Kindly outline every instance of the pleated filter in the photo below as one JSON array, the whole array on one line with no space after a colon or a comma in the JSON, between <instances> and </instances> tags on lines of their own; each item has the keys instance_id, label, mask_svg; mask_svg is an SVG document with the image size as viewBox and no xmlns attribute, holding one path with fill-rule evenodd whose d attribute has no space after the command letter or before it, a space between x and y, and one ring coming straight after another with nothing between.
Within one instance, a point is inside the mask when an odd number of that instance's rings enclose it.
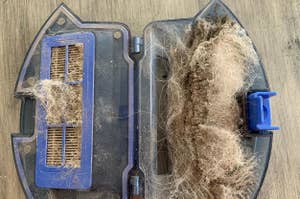
<instances>
[{"instance_id":1,"label":"pleated filter","mask_svg":"<svg viewBox=\"0 0 300 199\"><path fill-rule=\"evenodd\" d=\"M47 100L44 106L40 105L37 111L37 125L39 129L37 145L36 180L38 186L53 188L85 189L90 187L91 182L92 138L92 126L91 128L92 116L93 86L87 83L93 79L93 73L87 72L94 61L94 36L90 33L78 33L74 34L66 34L55 36L49 36L44 39L42 43L42 55L40 77L41 81L47 79L62 82L57 86L53 86L50 91L54 101L62 97L66 102L66 107L60 109L60 103L47 109ZM63 88L59 87L63 84Z\"/></svg>"},{"instance_id":2,"label":"pleated filter","mask_svg":"<svg viewBox=\"0 0 300 199\"><path fill-rule=\"evenodd\" d=\"M80 114L78 115L74 115L75 125L77 125L73 127L69 127L65 129L65 137L63 137L63 133L64 129L61 127L48 127L47 136L47 166L59 166L63 165L63 160L65 160L65 165L73 167L80 167L81 147L81 118ZM83 47L82 43L76 45L71 45L66 48L65 46L61 47L53 47L51 50L51 60L50 79L52 80L65 81L65 76L72 81L82 81ZM74 90L77 95L73 97L78 100L74 103L70 103L74 106L68 107L71 112L77 112L81 113L82 107L82 103L80 99L82 98L82 87L80 83L79 83L69 85L70 89ZM67 123L70 123L70 117L73 115L67 115L64 119ZM68 60L68 66L67 77L65 74L65 70L66 60ZM63 139L65 139L65 147L64 149L65 159L62 158L63 152ZM66 59L66 49L68 49L68 59ZM47 121L52 125L57 121ZM60 123L64 121L58 122Z\"/></svg>"}]
</instances>

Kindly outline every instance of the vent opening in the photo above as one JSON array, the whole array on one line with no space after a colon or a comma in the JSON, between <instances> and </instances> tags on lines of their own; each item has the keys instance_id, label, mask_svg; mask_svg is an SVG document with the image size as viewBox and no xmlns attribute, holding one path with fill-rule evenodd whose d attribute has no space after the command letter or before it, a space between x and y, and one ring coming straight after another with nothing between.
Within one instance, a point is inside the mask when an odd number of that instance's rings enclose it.
<instances>
[{"instance_id":1,"label":"vent opening","mask_svg":"<svg viewBox=\"0 0 300 199\"><path fill-rule=\"evenodd\" d=\"M69 82L73 82L82 81L82 74L83 56L83 44L77 44L73 45L70 45L68 51L69 51L68 62L68 80Z\"/></svg>"},{"instance_id":2,"label":"vent opening","mask_svg":"<svg viewBox=\"0 0 300 199\"><path fill-rule=\"evenodd\" d=\"M168 99L166 87L166 83L169 77L170 73L169 68L170 64L168 58L161 55L156 57L155 61L157 66L156 71L157 74L156 79L156 86L157 104L157 113L158 117L157 124L157 150L156 173L158 175L168 175L172 173L172 162L169 156L169 145L167 137L167 133L166 124L168 113Z\"/></svg>"},{"instance_id":3,"label":"vent opening","mask_svg":"<svg viewBox=\"0 0 300 199\"><path fill-rule=\"evenodd\" d=\"M55 128L49 127L51 128L48 128L47 151L47 165L52 166L60 166L63 164L62 159L62 147L63 143L62 141L63 133L63 129L61 128Z\"/></svg>"},{"instance_id":4,"label":"vent opening","mask_svg":"<svg viewBox=\"0 0 300 199\"><path fill-rule=\"evenodd\" d=\"M50 79L60 81L64 81L64 75L66 56L66 47L64 46L60 46L62 47L53 47L51 50L51 66Z\"/></svg>"},{"instance_id":5,"label":"vent opening","mask_svg":"<svg viewBox=\"0 0 300 199\"><path fill-rule=\"evenodd\" d=\"M66 140L65 147L65 165L71 167L78 167L80 166L81 154L81 128L79 127L67 127L66 130L66 137L65 142Z\"/></svg>"}]
</instances>

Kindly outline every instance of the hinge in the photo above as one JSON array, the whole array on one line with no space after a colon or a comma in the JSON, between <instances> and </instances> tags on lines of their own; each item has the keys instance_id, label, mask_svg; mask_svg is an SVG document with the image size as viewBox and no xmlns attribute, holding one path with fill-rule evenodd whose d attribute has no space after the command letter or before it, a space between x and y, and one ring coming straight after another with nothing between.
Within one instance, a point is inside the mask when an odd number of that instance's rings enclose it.
<instances>
[{"instance_id":1,"label":"hinge","mask_svg":"<svg viewBox=\"0 0 300 199\"><path fill-rule=\"evenodd\" d=\"M135 36L137 37L133 37L132 39L131 52L132 53L136 54L140 53L143 46L143 38L141 37Z\"/></svg>"},{"instance_id":2,"label":"hinge","mask_svg":"<svg viewBox=\"0 0 300 199\"><path fill-rule=\"evenodd\" d=\"M140 189L139 176L131 176L130 180L131 190L130 198L133 199L140 199L142 198L140 193Z\"/></svg>"}]
</instances>

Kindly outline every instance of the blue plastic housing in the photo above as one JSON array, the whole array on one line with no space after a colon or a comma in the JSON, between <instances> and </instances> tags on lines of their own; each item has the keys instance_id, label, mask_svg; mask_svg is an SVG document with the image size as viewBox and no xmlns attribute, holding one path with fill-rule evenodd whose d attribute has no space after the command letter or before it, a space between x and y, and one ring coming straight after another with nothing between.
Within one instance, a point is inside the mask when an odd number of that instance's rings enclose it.
<instances>
[{"instance_id":1,"label":"blue plastic housing","mask_svg":"<svg viewBox=\"0 0 300 199\"><path fill-rule=\"evenodd\" d=\"M95 48L95 38L93 34L89 32L84 32L80 33L65 34L45 37L42 42L40 80L50 79L51 57L51 48L64 46L66 49L64 80L66 84L81 84L82 88L82 103L81 146L81 158L79 167L68 167L64 165L65 161L65 151L66 127L74 127L70 124L64 123L53 126L48 126L46 119L46 113L40 102L37 102L37 124L38 132L37 139L36 158L35 181L37 186L45 188L68 189L88 189L91 187L92 179L92 162L93 140L93 115L94 93L94 70ZM62 154L62 166L50 166L46 164L47 150L47 131L48 127L59 127L63 129ZM75 44L83 44L83 74L82 81L69 82L67 77L68 57L68 46Z\"/></svg>"},{"instance_id":2,"label":"blue plastic housing","mask_svg":"<svg viewBox=\"0 0 300 199\"><path fill-rule=\"evenodd\" d=\"M256 92L249 95L248 94L247 100L248 120L248 127L250 131L260 131L275 130L279 130L279 127L271 125L272 121L271 117L270 98L271 97L276 95L278 93L274 92Z\"/></svg>"}]
</instances>

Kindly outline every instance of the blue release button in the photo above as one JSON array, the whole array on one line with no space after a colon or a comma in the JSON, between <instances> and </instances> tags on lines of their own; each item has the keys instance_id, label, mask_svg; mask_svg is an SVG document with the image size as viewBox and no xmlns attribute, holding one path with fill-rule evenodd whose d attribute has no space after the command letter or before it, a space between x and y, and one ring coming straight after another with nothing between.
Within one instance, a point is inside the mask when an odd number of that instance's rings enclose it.
<instances>
[{"instance_id":1,"label":"blue release button","mask_svg":"<svg viewBox=\"0 0 300 199\"><path fill-rule=\"evenodd\" d=\"M274 92L254 92L256 93L251 93L247 98L247 107L248 113L247 111L248 121L248 127L250 131L255 131L274 130L279 130L280 128L276 126L272 126L271 123L271 114L270 101L270 97L274 96L278 93Z\"/></svg>"}]
</instances>

